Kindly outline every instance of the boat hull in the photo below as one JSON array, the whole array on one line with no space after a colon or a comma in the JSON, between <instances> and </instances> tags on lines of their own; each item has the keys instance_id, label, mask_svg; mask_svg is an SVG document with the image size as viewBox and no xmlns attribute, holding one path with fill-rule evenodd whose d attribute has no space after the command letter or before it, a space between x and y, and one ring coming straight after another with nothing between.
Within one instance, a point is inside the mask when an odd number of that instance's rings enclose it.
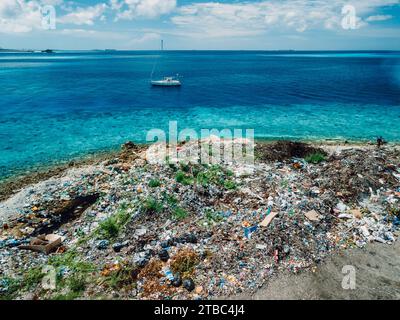
<instances>
[{"instance_id":1,"label":"boat hull","mask_svg":"<svg viewBox=\"0 0 400 320\"><path fill-rule=\"evenodd\" d=\"M160 80L162 81L151 81L152 86L156 86L171 87L181 86L181 85L180 81L175 80L173 81L166 81Z\"/></svg>"}]
</instances>

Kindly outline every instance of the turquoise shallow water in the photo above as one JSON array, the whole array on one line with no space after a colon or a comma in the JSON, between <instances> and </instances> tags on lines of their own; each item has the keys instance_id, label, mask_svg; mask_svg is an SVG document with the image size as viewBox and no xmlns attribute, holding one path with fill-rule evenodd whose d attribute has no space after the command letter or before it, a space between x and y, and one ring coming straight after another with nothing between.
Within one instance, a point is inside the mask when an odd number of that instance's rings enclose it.
<instances>
[{"instance_id":1,"label":"turquoise shallow water","mask_svg":"<svg viewBox=\"0 0 400 320\"><path fill-rule=\"evenodd\" d=\"M343 53L305 52L301 53L251 52L166 52L161 56L156 52L63 52L54 54L0 54L0 178L12 174L20 169L67 159L87 153L113 148L128 140L144 142L148 131L153 128L168 129L168 121L178 121L178 129L193 128L199 131L203 128L254 129L257 138L336 139L369 140L381 135L391 141L400 141L400 54L395 52ZM156 77L177 73L183 76L183 86L179 88L152 88L149 84L149 76L154 66Z\"/></svg>"}]
</instances>

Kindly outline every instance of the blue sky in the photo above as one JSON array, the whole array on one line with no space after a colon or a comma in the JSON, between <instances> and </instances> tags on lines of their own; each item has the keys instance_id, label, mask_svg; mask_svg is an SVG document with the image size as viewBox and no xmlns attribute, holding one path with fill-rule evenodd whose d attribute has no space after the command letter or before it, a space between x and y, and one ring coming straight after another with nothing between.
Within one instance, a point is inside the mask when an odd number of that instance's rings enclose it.
<instances>
[{"instance_id":1,"label":"blue sky","mask_svg":"<svg viewBox=\"0 0 400 320\"><path fill-rule=\"evenodd\" d=\"M131 50L159 49L160 39L165 39L166 49L197 49L286 50L290 49L301 50L400 50L400 0L213 0L0 0L0 47L9 48L27 48L40 49L44 48L67 49L101 49L110 48ZM42 24L43 8L48 5L53 6L56 14L55 29L44 29ZM343 7L353 8L342 13ZM351 28L343 27L347 25L351 21Z\"/></svg>"}]
</instances>

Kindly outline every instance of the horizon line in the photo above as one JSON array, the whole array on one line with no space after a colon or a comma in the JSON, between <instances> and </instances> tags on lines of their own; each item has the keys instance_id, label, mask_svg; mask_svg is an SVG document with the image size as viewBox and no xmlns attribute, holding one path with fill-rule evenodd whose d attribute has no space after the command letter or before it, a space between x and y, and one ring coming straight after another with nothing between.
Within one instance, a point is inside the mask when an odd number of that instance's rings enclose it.
<instances>
[{"instance_id":1,"label":"horizon line","mask_svg":"<svg viewBox=\"0 0 400 320\"><path fill-rule=\"evenodd\" d=\"M400 49L166 49L162 50L158 49L114 49L110 48L102 49L56 49L52 48L40 49L22 49L6 48L0 47L0 51L19 52L31 53L40 52L47 50L56 51L96 51L117 52L138 51L136 52L155 51L171 52L182 51L216 51L225 52L229 51L244 52L254 52L258 51L269 52L400 52Z\"/></svg>"}]
</instances>

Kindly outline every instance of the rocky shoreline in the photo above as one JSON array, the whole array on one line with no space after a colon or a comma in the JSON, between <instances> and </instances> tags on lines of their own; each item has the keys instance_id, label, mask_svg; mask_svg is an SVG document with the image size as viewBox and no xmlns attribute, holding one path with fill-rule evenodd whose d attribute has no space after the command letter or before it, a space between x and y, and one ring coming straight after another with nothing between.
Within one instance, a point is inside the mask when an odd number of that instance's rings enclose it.
<instances>
[{"instance_id":1,"label":"rocky shoreline","mask_svg":"<svg viewBox=\"0 0 400 320\"><path fill-rule=\"evenodd\" d=\"M11 182L6 191L1 185L0 224L0 298L7 299L208 299L255 291L273 275L285 270L296 273L302 270L315 268L332 253L354 247L362 247L371 241L391 245L396 239L400 222L400 152L397 145L387 145L380 148L370 145L307 144L299 142L278 142L274 143L256 143L255 160L252 173L244 172L234 163L215 165L161 165L149 164L146 158L146 147L129 143L124 145L121 152L64 167L32 179L21 179L20 183ZM62 241L48 254L20 248L31 246L39 235L58 235ZM44 265L55 271L56 287L48 289L42 286Z\"/></svg>"},{"instance_id":2,"label":"rocky shoreline","mask_svg":"<svg viewBox=\"0 0 400 320\"><path fill-rule=\"evenodd\" d=\"M114 159L120 157L122 150L103 150L93 153L83 155L79 157L75 157L70 160L63 160L58 163L38 165L30 170L19 169L18 171L9 176L0 178L0 201L3 201L23 188L54 177L59 177L69 169L76 167L81 167L85 165L93 165L108 160ZM372 146L375 144L370 141L353 141L332 139L318 140L307 140L301 139L300 142L317 146L323 146L331 150L339 149L350 146L357 147L363 146L364 147ZM257 143L264 145L271 144L276 142L279 140L274 140L256 139ZM144 149L148 147L148 144L137 144L137 146ZM392 145L399 145L394 141Z\"/></svg>"},{"instance_id":3,"label":"rocky shoreline","mask_svg":"<svg viewBox=\"0 0 400 320\"><path fill-rule=\"evenodd\" d=\"M120 153L120 151L116 151L100 151L93 154L84 155L80 157L72 159L68 161L64 160L54 164L44 165L40 165L28 171L21 169L14 173L13 175L0 179L0 201L3 201L23 188L54 177L59 177L69 169L86 165L96 164L96 163L117 157Z\"/></svg>"}]
</instances>

